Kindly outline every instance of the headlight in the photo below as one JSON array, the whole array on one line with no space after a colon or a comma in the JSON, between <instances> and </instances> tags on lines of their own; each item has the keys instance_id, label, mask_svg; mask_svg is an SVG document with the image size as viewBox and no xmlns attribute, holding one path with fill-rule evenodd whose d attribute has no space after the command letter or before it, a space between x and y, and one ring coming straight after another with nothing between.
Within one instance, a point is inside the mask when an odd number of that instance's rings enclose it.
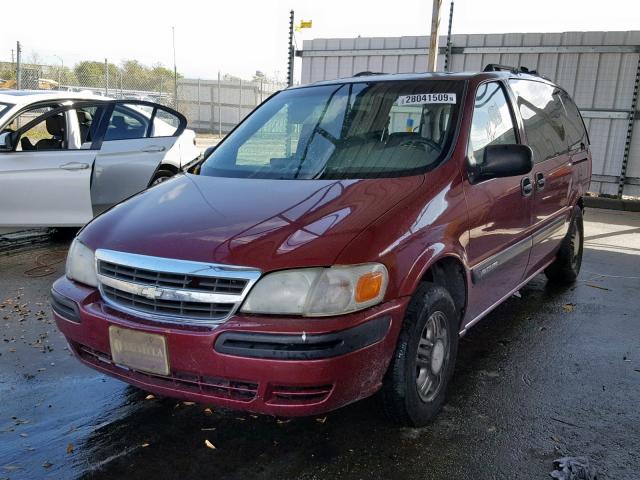
<instances>
[{"instance_id":1,"label":"headlight","mask_svg":"<svg viewBox=\"0 0 640 480\"><path fill-rule=\"evenodd\" d=\"M66 276L70 279L93 287L97 287L97 279L95 267L95 256L93 251L85 245L76 239L74 239L68 253L66 265Z\"/></svg>"},{"instance_id":2,"label":"headlight","mask_svg":"<svg viewBox=\"0 0 640 480\"><path fill-rule=\"evenodd\" d=\"M343 314L363 309L380 303L384 297L388 281L388 274L384 265L374 263L350 266L336 266L329 268L315 268L288 270L271 273L260 279L250 292L241 309L242 312L249 313L313 316L327 316Z\"/></svg>"}]
</instances>

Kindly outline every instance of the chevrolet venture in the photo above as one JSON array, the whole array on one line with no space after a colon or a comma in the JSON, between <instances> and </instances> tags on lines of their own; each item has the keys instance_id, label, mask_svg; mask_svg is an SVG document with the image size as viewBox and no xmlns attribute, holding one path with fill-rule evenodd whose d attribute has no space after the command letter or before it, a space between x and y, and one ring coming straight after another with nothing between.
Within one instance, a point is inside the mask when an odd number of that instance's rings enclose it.
<instances>
[{"instance_id":1,"label":"chevrolet venture","mask_svg":"<svg viewBox=\"0 0 640 480\"><path fill-rule=\"evenodd\" d=\"M482 73L389 75L364 73L351 78L292 88L273 95L251 114L207 156L190 170L129 199L96 218L79 233L69 251L65 276L53 284L52 302L55 319L78 358L89 366L151 392L225 407L282 416L314 416L380 392L387 413L400 424L423 425L439 411L454 369L459 337L541 271L552 281L573 283L580 270L583 245L582 201L592 176L589 140L577 106L563 89L532 72L492 65Z\"/></svg>"}]
</instances>

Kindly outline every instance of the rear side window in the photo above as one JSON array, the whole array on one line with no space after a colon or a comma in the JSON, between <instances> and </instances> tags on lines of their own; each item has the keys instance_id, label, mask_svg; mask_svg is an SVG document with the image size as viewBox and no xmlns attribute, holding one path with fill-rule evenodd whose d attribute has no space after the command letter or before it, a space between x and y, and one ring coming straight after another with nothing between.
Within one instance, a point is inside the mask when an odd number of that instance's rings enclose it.
<instances>
[{"instance_id":1,"label":"rear side window","mask_svg":"<svg viewBox=\"0 0 640 480\"><path fill-rule=\"evenodd\" d=\"M576 105L566 92L561 91L559 97L564 109L564 126L565 126L567 142L569 150L580 149L582 144L586 145L588 143L588 139L583 120Z\"/></svg>"},{"instance_id":2,"label":"rear side window","mask_svg":"<svg viewBox=\"0 0 640 480\"><path fill-rule=\"evenodd\" d=\"M108 123L104 141L126 140L159 137L169 137L173 136L177 133L181 123L180 118L173 113L158 106L158 107L145 104L125 103L115 105Z\"/></svg>"},{"instance_id":3,"label":"rear side window","mask_svg":"<svg viewBox=\"0 0 640 480\"><path fill-rule=\"evenodd\" d=\"M513 121L507 100L502 87L496 82L482 84L477 88L468 149L468 158L472 165L484 163L484 150L488 145L517 143Z\"/></svg>"},{"instance_id":4,"label":"rear side window","mask_svg":"<svg viewBox=\"0 0 640 480\"><path fill-rule=\"evenodd\" d=\"M109 141L145 138L148 130L149 119L145 114L124 105L116 105L109 120L104 140Z\"/></svg>"},{"instance_id":5,"label":"rear side window","mask_svg":"<svg viewBox=\"0 0 640 480\"><path fill-rule=\"evenodd\" d=\"M576 144L580 143L584 134L584 128L580 117L574 104L570 100L565 92L558 88L545 83L527 80L510 80L510 85L516 95L518 107L523 120L524 128L528 142L534 153L534 162L540 162L567 152ZM570 101L574 110L571 116L568 111Z\"/></svg>"}]
</instances>

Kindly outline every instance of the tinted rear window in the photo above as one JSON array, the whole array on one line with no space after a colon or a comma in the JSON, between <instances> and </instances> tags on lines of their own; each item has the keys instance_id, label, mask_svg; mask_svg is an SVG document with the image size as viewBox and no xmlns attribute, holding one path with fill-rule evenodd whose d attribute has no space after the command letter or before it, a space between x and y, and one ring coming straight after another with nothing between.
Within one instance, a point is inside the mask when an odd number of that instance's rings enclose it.
<instances>
[{"instance_id":1,"label":"tinted rear window","mask_svg":"<svg viewBox=\"0 0 640 480\"><path fill-rule=\"evenodd\" d=\"M588 143L587 134L583 120L576 105L566 92L561 91L559 96L564 108L564 113L563 117L566 134L567 143L570 150L575 150Z\"/></svg>"},{"instance_id":2,"label":"tinted rear window","mask_svg":"<svg viewBox=\"0 0 640 480\"><path fill-rule=\"evenodd\" d=\"M435 166L445 158L450 146L457 121L464 85L463 81L420 80L422 81L364 82L316 86L283 91L264 103L218 147L202 166L201 175L247 178L301 179L368 178L401 176L417 174Z\"/></svg>"},{"instance_id":3,"label":"tinted rear window","mask_svg":"<svg viewBox=\"0 0 640 480\"><path fill-rule=\"evenodd\" d=\"M517 102L523 121L527 140L534 153L534 162L540 162L571 150L582 142L586 142L586 135L581 118L575 105L563 90L545 83L527 80L510 80L510 85L517 97Z\"/></svg>"}]
</instances>

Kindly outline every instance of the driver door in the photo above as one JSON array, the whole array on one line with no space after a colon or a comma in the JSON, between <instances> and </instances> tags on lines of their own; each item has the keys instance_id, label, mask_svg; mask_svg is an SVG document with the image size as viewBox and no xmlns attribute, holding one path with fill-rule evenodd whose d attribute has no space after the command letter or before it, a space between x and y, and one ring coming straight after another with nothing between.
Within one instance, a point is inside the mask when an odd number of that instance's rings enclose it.
<instances>
[{"instance_id":1,"label":"driver door","mask_svg":"<svg viewBox=\"0 0 640 480\"><path fill-rule=\"evenodd\" d=\"M60 111L57 105L41 105L36 108L22 112L3 128L3 132L15 132L4 137L12 139L0 151L0 227L11 227L26 228L48 226L82 226L92 218L90 191L91 166L97 153L93 150L73 150L69 148L71 135L75 133L67 111Z\"/></svg>"}]
</instances>

